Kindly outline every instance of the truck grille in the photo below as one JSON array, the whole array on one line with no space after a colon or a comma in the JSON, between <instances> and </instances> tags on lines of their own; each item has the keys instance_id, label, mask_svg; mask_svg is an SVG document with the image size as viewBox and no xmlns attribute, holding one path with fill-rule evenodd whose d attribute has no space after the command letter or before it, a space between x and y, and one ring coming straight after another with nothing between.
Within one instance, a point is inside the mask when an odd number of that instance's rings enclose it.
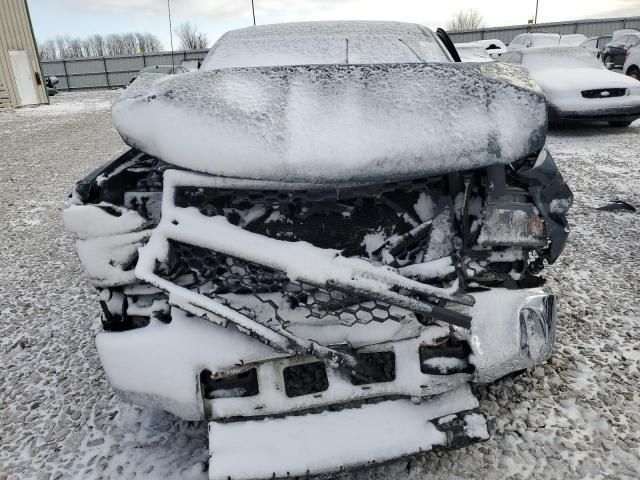
<instances>
[{"instance_id":1,"label":"truck grille","mask_svg":"<svg viewBox=\"0 0 640 480\"><path fill-rule=\"evenodd\" d=\"M169 253L167 262L156 266L156 273L170 281L187 286L251 318L273 319L283 326L292 321L302 321L315 318L347 325L358 323L411 320L416 314L407 310L374 299L364 298L353 294L292 281L283 273L268 267L206 249L169 239Z\"/></svg>"},{"instance_id":2,"label":"truck grille","mask_svg":"<svg viewBox=\"0 0 640 480\"><path fill-rule=\"evenodd\" d=\"M421 194L427 194L437 199L444 193L443 189L446 184L442 176L421 180L388 184L380 186L359 187L336 190L279 191L257 190L226 190L207 187L184 186L176 188L174 202L177 207L196 207L205 216L224 215L228 221L249 231L280 240L293 241L306 241L318 247L340 250L344 256L368 256L364 239L368 234L393 235L406 233L421 222L413 208ZM408 245L406 250L395 254L401 260L411 261L416 253L411 251L426 247L423 242L419 244Z\"/></svg>"}]
</instances>

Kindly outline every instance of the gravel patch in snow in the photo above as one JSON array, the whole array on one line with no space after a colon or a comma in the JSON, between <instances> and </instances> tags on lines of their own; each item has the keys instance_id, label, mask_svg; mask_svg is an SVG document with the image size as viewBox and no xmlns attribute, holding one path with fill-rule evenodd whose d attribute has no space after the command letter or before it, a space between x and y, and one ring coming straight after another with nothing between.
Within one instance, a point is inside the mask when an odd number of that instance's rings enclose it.
<instances>
[{"instance_id":1,"label":"gravel patch in snow","mask_svg":"<svg viewBox=\"0 0 640 480\"><path fill-rule=\"evenodd\" d=\"M93 337L100 329L100 312L95 293L88 284L73 249L72 239L62 231L62 213L68 192L79 178L127 149L113 128L107 104L119 94L115 91L63 93L52 98L52 106L0 114L0 296L0 479L133 478L207 478L200 463L207 460L207 431L205 422L185 422L165 413L123 404L114 396L98 362ZM640 217L634 213L598 211L594 208L618 198L640 207L640 160L638 153L640 122L625 130L596 127L570 128L552 131L547 144L577 197L569 216L572 229L569 246L557 264L545 271L549 286L560 294L558 339L552 360L522 375L479 388L481 408L488 417L493 432L489 442L450 452L433 452L420 459L339 477L343 479L499 479L550 478L633 479L640 470L640 371L640 303L638 299L640 259Z\"/></svg>"}]
</instances>

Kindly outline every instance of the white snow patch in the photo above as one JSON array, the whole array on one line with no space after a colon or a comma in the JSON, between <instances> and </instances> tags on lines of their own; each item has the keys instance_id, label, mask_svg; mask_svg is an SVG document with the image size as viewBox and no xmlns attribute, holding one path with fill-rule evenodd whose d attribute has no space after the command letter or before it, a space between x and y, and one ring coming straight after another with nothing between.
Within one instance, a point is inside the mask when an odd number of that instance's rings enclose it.
<instances>
[{"instance_id":1,"label":"white snow patch","mask_svg":"<svg viewBox=\"0 0 640 480\"><path fill-rule=\"evenodd\" d=\"M476 413L466 414L464 418L465 423L464 427L464 431L469 437L473 438L488 439L489 435L487 429L486 420L484 416L480 414Z\"/></svg>"},{"instance_id":2,"label":"white snow patch","mask_svg":"<svg viewBox=\"0 0 640 480\"><path fill-rule=\"evenodd\" d=\"M440 371L442 373L447 373L452 371L466 368L468 364L467 360L453 357L434 357L423 361L423 365Z\"/></svg>"},{"instance_id":3,"label":"white snow patch","mask_svg":"<svg viewBox=\"0 0 640 480\"><path fill-rule=\"evenodd\" d=\"M431 197L425 193L421 192L417 201L414 207L416 213L422 222L425 222L432 219L434 215L435 208L435 204Z\"/></svg>"}]
</instances>

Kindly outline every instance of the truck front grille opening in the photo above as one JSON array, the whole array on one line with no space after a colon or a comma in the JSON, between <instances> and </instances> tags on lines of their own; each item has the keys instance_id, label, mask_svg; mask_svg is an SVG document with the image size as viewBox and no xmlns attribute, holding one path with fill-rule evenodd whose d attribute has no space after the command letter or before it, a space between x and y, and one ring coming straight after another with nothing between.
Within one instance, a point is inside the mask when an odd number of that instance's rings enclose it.
<instances>
[{"instance_id":1,"label":"truck front grille opening","mask_svg":"<svg viewBox=\"0 0 640 480\"><path fill-rule=\"evenodd\" d=\"M471 352L469 345L465 342L450 338L447 342L439 345L424 345L419 348L420 367L422 373L433 375L450 375L460 373L473 373L474 367L469 363L468 358Z\"/></svg>"},{"instance_id":2,"label":"truck front grille opening","mask_svg":"<svg viewBox=\"0 0 640 480\"><path fill-rule=\"evenodd\" d=\"M385 352L357 353L357 366L351 378L352 385L364 385L374 383L390 382L395 380L395 353L391 351Z\"/></svg>"},{"instance_id":3,"label":"truck front grille opening","mask_svg":"<svg viewBox=\"0 0 640 480\"><path fill-rule=\"evenodd\" d=\"M288 397L296 397L304 395L319 393L327 390L329 386L325 365L321 362L313 362L304 364L291 366L284 368L283 373L285 392Z\"/></svg>"},{"instance_id":4,"label":"truck front grille opening","mask_svg":"<svg viewBox=\"0 0 640 480\"><path fill-rule=\"evenodd\" d=\"M227 376L222 378L213 378L212 373L208 370L201 371L201 380L202 390L204 398L209 399L244 397L258 396L259 390L256 367L251 369L234 375Z\"/></svg>"}]
</instances>

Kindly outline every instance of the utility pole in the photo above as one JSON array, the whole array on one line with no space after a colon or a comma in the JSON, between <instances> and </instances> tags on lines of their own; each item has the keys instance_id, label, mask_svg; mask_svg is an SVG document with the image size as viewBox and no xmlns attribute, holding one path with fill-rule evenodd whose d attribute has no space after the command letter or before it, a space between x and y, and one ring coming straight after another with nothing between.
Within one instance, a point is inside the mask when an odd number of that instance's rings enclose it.
<instances>
[{"instance_id":1,"label":"utility pole","mask_svg":"<svg viewBox=\"0 0 640 480\"><path fill-rule=\"evenodd\" d=\"M256 26L255 12L254 5L254 0L251 0L252 9L253 19L253 25Z\"/></svg>"},{"instance_id":2,"label":"utility pole","mask_svg":"<svg viewBox=\"0 0 640 480\"><path fill-rule=\"evenodd\" d=\"M170 39L171 55L172 69L173 71L175 65L174 58L173 36L172 26L171 13L170 0L167 0L168 11L168 15L170 32Z\"/></svg>"},{"instance_id":3,"label":"utility pole","mask_svg":"<svg viewBox=\"0 0 640 480\"><path fill-rule=\"evenodd\" d=\"M536 6L534 20L534 24L537 24L538 7L538 0L536 0Z\"/></svg>"}]
</instances>

